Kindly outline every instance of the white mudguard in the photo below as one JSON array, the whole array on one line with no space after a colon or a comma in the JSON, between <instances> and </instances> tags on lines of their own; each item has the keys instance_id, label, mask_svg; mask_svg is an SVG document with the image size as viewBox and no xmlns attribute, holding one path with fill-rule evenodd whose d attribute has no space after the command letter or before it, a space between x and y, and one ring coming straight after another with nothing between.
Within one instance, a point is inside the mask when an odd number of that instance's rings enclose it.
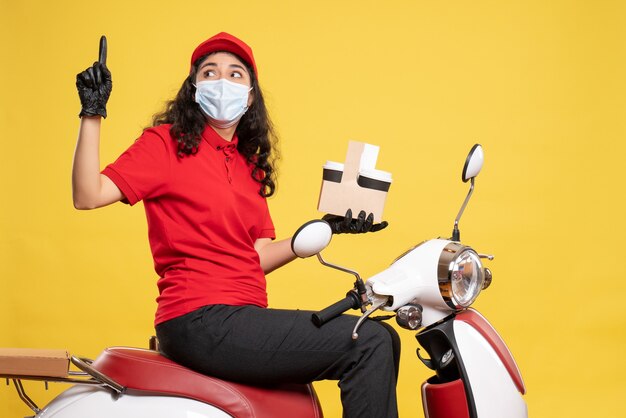
<instances>
[{"instance_id":1,"label":"white mudguard","mask_svg":"<svg viewBox=\"0 0 626 418\"><path fill-rule=\"evenodd\" d=\"M518 369L508 349L500 337L482 315L471 309L470 314L475 318L467 321L454 319L454 334L458 348L458 352L463 364L474 401L478 418L524 418L528 416L526 404L522 396L525 391L525 387Z\"/></svg>"},{"instance_id":2,"label":"white mudguard","mask_svg":"<svg viewBox=\"0 0 626 418\"><path fill-rule=\"evenodd\" d=\"M135 418L143 417L158 418L230 418L232 417L216 407L194 400L180 397L125 394L116 399L109 390L93 386L83 386L77 385L62 393L36 415L36 418Z\"/></svg>"}]
</instances>

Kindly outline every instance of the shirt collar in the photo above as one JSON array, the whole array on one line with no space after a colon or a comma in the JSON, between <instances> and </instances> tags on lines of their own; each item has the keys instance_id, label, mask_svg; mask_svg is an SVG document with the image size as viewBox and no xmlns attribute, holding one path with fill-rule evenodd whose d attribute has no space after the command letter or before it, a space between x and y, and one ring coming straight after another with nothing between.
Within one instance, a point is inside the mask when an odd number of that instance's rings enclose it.
<instances>
[{"instance_id":1,"label":"shirt collar","mask_svg":"<svg viewBox=\"0 0 626 418\"><path fill-rule=\"evenodd\" d=\"M236 134L235 134L230 142L221 137L213 128L210 124L207 124L205 129L202 134L202 138L214 149L218 150L223 150L230 149L232 153L237 147L238 142L238 138Z\"/></svg>"}]
</instances>

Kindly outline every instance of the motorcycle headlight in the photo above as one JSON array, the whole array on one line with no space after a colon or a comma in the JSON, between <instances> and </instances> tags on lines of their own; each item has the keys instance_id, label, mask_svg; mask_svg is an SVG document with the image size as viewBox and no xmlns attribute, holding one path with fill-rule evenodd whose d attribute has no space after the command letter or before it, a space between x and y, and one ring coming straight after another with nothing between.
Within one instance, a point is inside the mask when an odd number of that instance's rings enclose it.
<instances>
[{"instance_id":1,"label":"motorcycle headlight","mask_svg":"<svg viewBox=\"0 0 626 418\"><path fill-rule=\"evenodd\" d=\"M449 306L454 309L461 309L469 307L474 301L482 289L485 278L483 267L478 254L471 248L460 244L456 242L451 242L443 250L439 260L438 269L438 274L439 286L442 297Z\"/></svg>"}]
</instances>

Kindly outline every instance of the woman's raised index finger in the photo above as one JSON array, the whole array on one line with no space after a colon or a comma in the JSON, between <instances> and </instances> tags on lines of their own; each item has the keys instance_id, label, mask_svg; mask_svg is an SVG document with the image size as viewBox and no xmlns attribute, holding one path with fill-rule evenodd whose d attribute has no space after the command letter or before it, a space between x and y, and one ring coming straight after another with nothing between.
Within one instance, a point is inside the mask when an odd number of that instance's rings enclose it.
<instances>
[{"instance_id":1,"label":"woman's raised index finger","mask_svg":"<svg viewBox=\"0 0 626 418\"><path fill-rule=\"evenodd\" d=\"M107 41L106 36L102 35L100 39L99 50L99 59L98 61L103 64L106 64L107 54Z\"/></svg>"}]
</instances>

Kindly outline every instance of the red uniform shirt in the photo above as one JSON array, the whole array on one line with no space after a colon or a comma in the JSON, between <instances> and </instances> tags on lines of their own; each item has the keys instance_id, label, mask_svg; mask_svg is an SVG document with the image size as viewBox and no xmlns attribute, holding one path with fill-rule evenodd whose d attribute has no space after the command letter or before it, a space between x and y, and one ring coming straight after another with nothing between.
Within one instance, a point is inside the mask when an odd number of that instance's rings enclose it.
<instances>
[{"instance_id":1,"label":"red uniform shirt","mask_svg":"<svg viewBox=\"0 0 626 418\"><path fill-rule=\"evenodd\" d=\"M214 304L267 306L266 282L254 244L258 238L276 238L266 199L259 195L260 184L251 177L251 167L236 149L237 137L231 142L225 141L210 126L206 127L197 155L177 157L177 143L169 134L170 125L162 125L146 130L137 141L114 162L104 169L103 173L117 185L131 205L143 199L148 223L149 239L158 279L159 293L155 324L183 315L203 306Z\"/></svg>"}]
</instances>

